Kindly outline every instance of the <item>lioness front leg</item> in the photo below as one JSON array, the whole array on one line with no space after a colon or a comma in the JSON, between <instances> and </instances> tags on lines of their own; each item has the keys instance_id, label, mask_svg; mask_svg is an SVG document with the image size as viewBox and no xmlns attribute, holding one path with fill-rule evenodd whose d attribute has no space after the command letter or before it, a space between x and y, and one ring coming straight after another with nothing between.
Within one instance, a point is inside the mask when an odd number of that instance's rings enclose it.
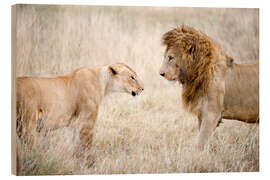
<instances>
[{"instance_id":1,"label":"lioness front leg","mask_svg":"<svg viewBox=\"0 0 270 180\"><path fill-rule=\"evenodd\" d=\"M90 124L86 124L82 126L79 133L80 143L80 148L78 150L77 154L77 158L82 157L83 157L85 161L85 165L89 168L94 162L93 158L90 153L91 145L92 147L93 135L93 126L89 125Z\"/></svg>"},{"instance_id":2,"label":"lioness front leg","mask_svg":"<svg viewBox=\"0 0 270 180\"><path fill-rule=\"evenodd\" d=\"M77 158L82 157L83 157L86 162L86 166L89 167L93 164L94 161L92 156L90 154L90 150L92 145L93 137L93 131L95 123L97 117L97 113L93 112L92 112L86 116L81 115L81 118L79 119L80 123L79 130L79 135L80 143L79 148L76 153Z\"/></svg>"},{"instance_id":3,"label":"lioness front leg","mask_svg":"<svg viewBox=\"0 0 270 180\"><path fill-rule=\"evenodd\" d=\"M205 146L215 130L221 117L221 113L210 112L206 112L204 115L203 113L202 122L200 129L198 140L198 149L202 151L203 151Z\"/></svg>"},{"instance_id":4,"label":"lioness front leg","mask_svg":"<svg viewBox=\"0 0 270 180\"><path fill-rule=\"evenodd\" d=\"M88 125L84 125L80 130L80 140L82 145L84 149L89 150L90 150L92 142L93 136L92 129L94 128Z\"/></svg>"}]
</instances>

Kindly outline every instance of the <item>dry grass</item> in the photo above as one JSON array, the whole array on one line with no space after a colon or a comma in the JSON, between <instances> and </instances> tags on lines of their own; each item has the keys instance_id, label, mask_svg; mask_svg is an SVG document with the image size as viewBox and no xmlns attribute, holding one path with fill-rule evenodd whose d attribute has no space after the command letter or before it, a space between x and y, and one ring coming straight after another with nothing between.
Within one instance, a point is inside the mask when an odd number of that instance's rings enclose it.
<instances>
[{"instance_id":1,"label":"dry grass","mask_svg":"<svg viewBox=\"0 0 270 180\"><path fill-rule=\"evenodd\" d=\"M44 138L41 134L35 147L31 152L26 148L20 148L20 159L21 165L20 174L26 175L49 174L77 174L150 173L205 172L259 171L259 130L258 125L251 125L238 122L226 121L218 127L205 152L198 153L195 148L198 131L196 119L181 109L180 96L181 87L176 84L172 85L158 75L164 51L160 39L163 33L178 25L187 24L206 33L218 42L224 50L238 62L247 62L259 58L258 26L259 20L258 9L165 8L135 7L51 6L40 6L22 5L18 7L17 24L17 76L27 75L36 76L52 76L70 72L78 67L98 66L121 61L129 65L138 72L145 85L145 92L136 99L127 94L112 94L106 97L100 107L99 115L95 129L95 136L91 153L95 161L92 167L88 169L84 167L82 162L73 158L72 154L78 140L73 129L69 127L51 132Z\"/></svg>"}]
</instances>

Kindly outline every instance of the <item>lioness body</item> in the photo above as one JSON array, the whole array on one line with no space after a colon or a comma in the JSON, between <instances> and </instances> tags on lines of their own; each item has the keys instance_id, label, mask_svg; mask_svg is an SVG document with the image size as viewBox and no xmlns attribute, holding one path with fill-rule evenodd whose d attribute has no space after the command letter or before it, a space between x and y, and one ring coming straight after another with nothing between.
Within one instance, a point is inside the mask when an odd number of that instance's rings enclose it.
<instances>
[{"instance_id":1,"label":"lioness body","mask_svg":"<svg viewBox=\"0 0 270 180\"><path fill-rule=\"evenodd\" d=\"M34 127L30 128L28 131L32 129L36 129L38 124L34 121L40 120L45 129L54 129L68 125L73 117L83 112L95 116L102 98L104 95L101 89L102 89L101 84L83 84L88 79L89 82L99 82L99 78L95 72L97 70L93 70L89 73L80 73L79 77L77 72L64 76L53 78L43 78L21 77L17 78L17 112L24 111L20 113L24 116L24 121L29 125L33 124ZM83 108L87 108L89 110L80 112Z\"/></svg>"},{"instance_id":2,"label":"lioness body","mask_svg":"<svg viewBox=\"0 0 270 180\"><path fill-rule=\"evenodd\" d=\"M247 64L235 64L232 58L225 54L221 48L210 38L206 35L192 28L186 26L182 26L168 32L163 35L163 43L166 47L164 58L160 71L160 75L165 77L168 81L179 81L182 85L182 101L185 108L198 117L199 130L198 147L202 150L207 141L223 118L240 120L246 122L258 122L259 116L259 74L258 61Z\"/></svg>"},{"instance_id":3,"label":"lioness body","mask_svg":"<svg viewBox=\"0 0 270 180\"><path fill-rule=\"evenodd\" d=\"M92 131L97 117L99 106L104 96L109 93L114 92L124 92L132 94L133 96L137 95L143 90L143 86L136 73L131 68L124 64L119 63L113 65L94 68L82 68L75 71L70 74L53 78L35 77L18 77L17 80L17 132L19 136L33 144L37 133L43 129L46 130L51 130L68 125L75 120L79 121L78 130L79 128L81 144L84 148L89 149L91 144L93 135Z\"/></svg>"}]
</instances>

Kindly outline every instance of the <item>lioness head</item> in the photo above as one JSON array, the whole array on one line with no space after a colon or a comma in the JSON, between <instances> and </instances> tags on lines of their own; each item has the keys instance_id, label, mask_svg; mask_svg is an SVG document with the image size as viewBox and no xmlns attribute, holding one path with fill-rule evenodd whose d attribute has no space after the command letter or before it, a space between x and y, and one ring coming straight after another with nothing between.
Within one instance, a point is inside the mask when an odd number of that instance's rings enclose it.
<instances>
[{"instance_id":1,"label":"lioness head","mask_svg":"<svg viewBox=\"0 0 270 180\"><path fill-rule=\"evenodd\" d=\"M113 91L118 92L124 92L129 93L133 96L139 95L144 89L143 86L143 84L139 78L134 70L133 70L128 66L122 63L118 63L116 64L115 64L108 66L108 68L110 75L111 79L109 88Z\"/></svg>"}]
</instances>

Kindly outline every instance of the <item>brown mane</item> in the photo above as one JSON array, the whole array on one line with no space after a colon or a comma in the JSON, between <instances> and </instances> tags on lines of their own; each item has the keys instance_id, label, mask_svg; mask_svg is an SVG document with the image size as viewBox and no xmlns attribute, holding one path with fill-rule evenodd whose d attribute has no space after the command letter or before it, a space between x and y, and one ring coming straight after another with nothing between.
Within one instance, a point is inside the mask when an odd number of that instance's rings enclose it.
<instances>
[{"instance_id":1,"label":"brown mane","mask_svg":"<svg viewBox=\"0 0 270 180\"><path fill-rule=\"evenodd\" d=\"M213 46L214 42L206 35L192 28L183 25L164 34L162 40L163 45L167 45L167 50L172 50L181 62L178 62L181 68L180 75L182 79L184 76L184 81L182 97L184 105L191 110L196 106L201 98L205 96L208 91L213 76L214 66L216 58L214 58L215 54L215 50Z\"/></svg>"}]
</instances>

